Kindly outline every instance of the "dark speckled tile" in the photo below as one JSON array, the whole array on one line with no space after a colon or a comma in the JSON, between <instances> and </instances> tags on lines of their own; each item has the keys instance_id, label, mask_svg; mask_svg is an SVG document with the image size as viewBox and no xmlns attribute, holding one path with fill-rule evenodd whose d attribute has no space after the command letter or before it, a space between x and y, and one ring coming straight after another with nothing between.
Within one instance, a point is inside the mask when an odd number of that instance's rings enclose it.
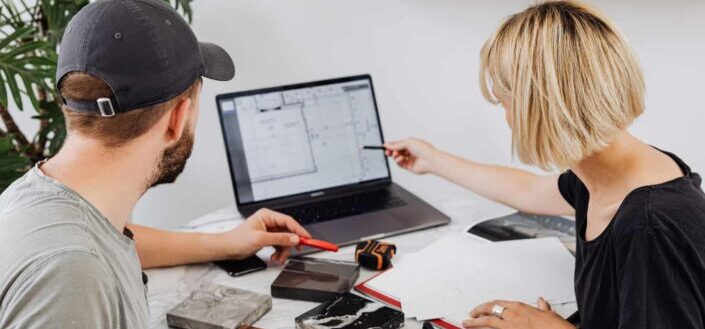
<instances>
[{"instance_id":1,"label":"dark speckled tile","mask_svg":"<svg viewBox=\"0 0 705 329\"><path fill-rule=\"evenodd\" d=\"M330 328L341 329L368 329L372 328L387 329L394 329L402 327L404 322L404 314L401 312L378 303L349 293L320 305L313 309L299 316L295 320L297 329L326 329Z\"/></svg>"}]
</instances>

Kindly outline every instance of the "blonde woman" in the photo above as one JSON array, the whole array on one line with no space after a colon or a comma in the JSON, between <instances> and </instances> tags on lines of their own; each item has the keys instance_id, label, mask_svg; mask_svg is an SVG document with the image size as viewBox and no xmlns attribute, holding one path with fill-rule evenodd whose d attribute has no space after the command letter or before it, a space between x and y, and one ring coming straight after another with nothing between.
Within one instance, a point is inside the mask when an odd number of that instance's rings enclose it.
<instances>
[{"instance_id":1,"label":"blonde woman","mask_svg":"<svg viewBox=\"0 0 705 329\"><path fill-rule=\"evenodd\" d=\"M628 328L703 328L705 323L705 196L700 188L701 178L675 155L659 150L632 136L626 129L644 110L644 83L636 57L614 24L595 10L575 1L543 2L512 16L503 23L482 49L480 78L484 96L492 103L501 104L512 132L513 148L521 161L546 169L566 170L560 175L539 176L522 170L473 162L442 151L421 140L410 139L387 143L387 153L401 167L418 174L433 173L488 198L526 212L551 215L575 215L578 234L575 275L575 289L581 328L595 329ZM494 301L475 307L463 325L467 328L574 328L571 324L554 314L544 299L539 299L537 308L512 301Z\"/></svg>"}]
</instances>

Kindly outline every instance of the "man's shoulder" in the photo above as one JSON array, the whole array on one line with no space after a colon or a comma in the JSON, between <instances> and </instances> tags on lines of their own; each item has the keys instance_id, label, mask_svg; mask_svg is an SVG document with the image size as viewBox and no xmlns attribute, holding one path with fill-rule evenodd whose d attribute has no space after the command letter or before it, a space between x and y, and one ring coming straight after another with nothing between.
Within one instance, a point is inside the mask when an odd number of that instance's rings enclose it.
<instances>
[{"instance_id":1,"label":"man's shoulder","mask_svg":"<svg viewBox=\"0 0 705 329\"><path fill-rule=\"evenodd\" d=\"M86 301L109 305L115 301L110 299L114 294L115 282L104 259L98 251L95 238L90 232L86 218L87 213L78 200L52 186L25 175L8 188L0 197L0 242L4 251L0 254L0 304L0 328L5 324L24 327L27 314L40 310L48 315L41 319L50 323L50 318L58 319L63 316L57 307L44 307L37 301L52 299L61 300L64 311L72 305L86 305Z\"/></svg>"},{"instance_id":2,"label":"man's shoulder","mask_svg":"<svg viewBox=\"0 0 705 329\"><path fill-rule=\"evenodd\" d=\"M0 232L0 243L3 247L3 251L0 255L0 264L6 268L23 264L53 253L59 250L76 250L95 251L95 243L88 232L85 211L77 200L57 190L32 180L28 173L17 181L0 196L0 224L3 228Z\"/></svg>"},{"instance_id":3,"label":"man's shoulder","mask_svg":"<svg viewBox=\"0 0 705 329\"><path fill-rule=\"evenodd\" d=\"M43 180L33 169L29 171L10 185L0 196L0 222L3 218L11 216L17 212L30 212L34 210L40 211L55 210L59 208L63 210L77 210L81 207L79 201L69 193L55 185Z\"/></svg>"},{"instance_id":4,"label":"man's shoulder","mask_svg":"<svg viewBox=\"0 0 705 329\"><path fill-rule=\"evenodd\" d=\"M85 209L76 200L52 191L38 189L32 190L12 191L6 191L3 195L0 203L3 207L0 211L0 224L3 228L0 232L0 240L6 247L6 243L13 239L27 239L37 235L53 235L63 240L67 240L76 235L83 235L87 228L85 217Z\"/></svg>"}]
</instances>

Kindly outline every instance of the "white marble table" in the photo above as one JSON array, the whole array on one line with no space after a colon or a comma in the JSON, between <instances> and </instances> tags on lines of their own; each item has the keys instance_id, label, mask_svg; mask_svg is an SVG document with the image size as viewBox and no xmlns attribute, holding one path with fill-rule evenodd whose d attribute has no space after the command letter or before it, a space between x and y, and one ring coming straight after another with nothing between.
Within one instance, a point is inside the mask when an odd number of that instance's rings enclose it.
<instances>
[{"instance_id":1,"label":"white marble table","mask_svg":"<svg viewBox=\"0 0 705 329\"><path fill-rule=\"evenodd\" d=\"M147 270L146 272L149 277L149 301L151 317L150 328L155 329L168 328L165 313L188 296L192 288L202 282L207 281L267 294L270 294L270 285L279 273L281 267L271 266L266 270L236 278L228 276L225 272L210 264ZM445 226L383 239L397 244L399 254L419 251L445 234L464 230L477 221L508 213L513 210L490 202L466 196L441 195L424 199L452 218L451 224ZM256 323L257 327L269 329L293 328L295 317L318 305L317 303L273 298L273 309ZM243 220L235 208L227 208L206 215L190 222L182 227L183 230L207 232L219 232L235 227ZM317 257L344 260L353 260L354 246L350 246L341 249L338 253L318 253L311 255ZM575 311L575 305L567 305L557 311L564 316ZM412 319L406 319L405 328L421 328L422 324ZM377 273L363 269L358 282L362 282ZM264 259L269 259L270 250L263 250L259 255Z\"/></svg>"}]
</instances>

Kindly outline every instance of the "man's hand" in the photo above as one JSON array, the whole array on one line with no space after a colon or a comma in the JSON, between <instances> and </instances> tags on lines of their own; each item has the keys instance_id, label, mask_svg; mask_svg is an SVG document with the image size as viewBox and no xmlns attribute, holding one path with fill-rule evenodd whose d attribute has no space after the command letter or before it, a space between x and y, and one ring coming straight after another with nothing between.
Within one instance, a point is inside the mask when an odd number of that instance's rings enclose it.
<instances>
[{"instance_id":1,"label":"man's hand","mask_svg":"<svg viewBox=\"0 0 705 329\"><path fill-rule=\"evenodd\" d=\"M551 311L551 307L543 298L539 298L537 308L519 302L499 301L495 301L483 304L472 310L470 314L470 319L464 321L462 324L465 328L482 328L505 329L575 329L575 327L555 313ZM499 305L505 307L501 319L492 315L492 306Z\"/></svg>"},{"instance_id":2,"label":"man's hand","mask_svg":"<svg viewBox=\"0 0 705 329\"><path fill-rule=\"evenodd\" d=\"M275 253L271 255L271 260L275 262L282 263L290 256L290 247L298 247L299 243L299 237L311 238L310 234L297 222L292 217L267 209L261 209L236 228L232 230L218 235L219 243L229 259L243 259L255 254L261 249L268 246L272 246L276 249Z\"/></svg>"}]
</instances>

